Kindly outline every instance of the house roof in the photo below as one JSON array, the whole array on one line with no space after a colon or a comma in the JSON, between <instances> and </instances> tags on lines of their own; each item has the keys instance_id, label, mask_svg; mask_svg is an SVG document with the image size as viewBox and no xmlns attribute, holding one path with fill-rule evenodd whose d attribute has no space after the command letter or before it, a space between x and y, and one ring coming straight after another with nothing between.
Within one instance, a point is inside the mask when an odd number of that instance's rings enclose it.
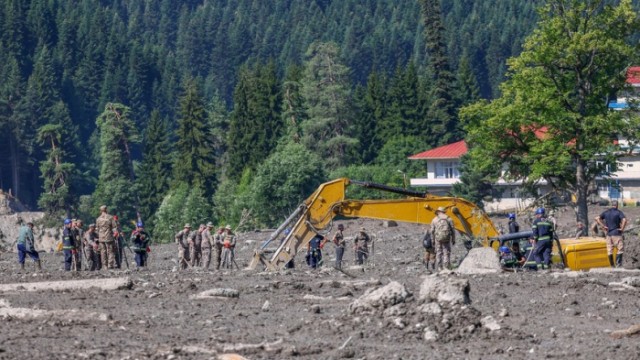
<instances>
[{"instance_id":1,"label":"house roof","mask_svg":"<svg viewBox=\"0 0 640 360\"><path fill-rule=\"evenodd\" d=\"M640 66L635 66L633 67L629 67L627 71L627 81L629 84L640 85Z\"/></svg>"},{"instance_id":2,"label":"house roof","mask_svg":"<svg viewBox=\"0 0 640 360\"><path fill-rule=\"evenodd\" d=\"M436 159L458 159L463 155L467 153L468 149L466 142L463 140L457 142L439 147L422 152L408 157L408 159L413 160Z\"/></svg>"}]
</instances>

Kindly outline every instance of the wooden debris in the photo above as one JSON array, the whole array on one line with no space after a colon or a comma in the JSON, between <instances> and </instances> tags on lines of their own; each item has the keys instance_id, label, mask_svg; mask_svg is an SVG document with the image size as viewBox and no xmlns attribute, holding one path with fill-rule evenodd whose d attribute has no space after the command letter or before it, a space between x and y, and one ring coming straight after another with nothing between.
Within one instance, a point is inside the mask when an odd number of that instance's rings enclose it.
<instances>
[{"instance_id":1,"label":"wooden debris","mask_svg":"<svg viewBox=\"0 0 640 360\"><path fill-rule=\"evenodd\" d=\"M51 290L55 291L76 290L83 290L92 288L96 288L107 291L127 289L132 288L133 284L132 280L128 277L122 278L93 279L83 280L54 281L40 282L5 284L0 284L0 292L25 291L36 291Z\"/></svg>"},{"instance_id":2,"label":"wooden debris","mask_svg":"<svg viewBox=\"0 0 640 360\"><path fill-rule=\"evenodd\" d=\"M625 337L634 336L632 335L640 334L640 324L636 324L626 329L622 330L615 331L610 334L611 337L615 339L619 339Z\"/></svg>"}]
</instances>

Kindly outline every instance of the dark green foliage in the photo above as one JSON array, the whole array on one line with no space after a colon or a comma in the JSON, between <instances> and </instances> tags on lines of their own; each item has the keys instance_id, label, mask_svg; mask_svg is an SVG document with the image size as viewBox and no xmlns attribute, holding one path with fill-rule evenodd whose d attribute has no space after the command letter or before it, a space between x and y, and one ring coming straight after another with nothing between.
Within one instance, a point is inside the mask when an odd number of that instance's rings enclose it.
<instances>
[{"instance_id":1,"label":"dark green foliage","mask_svg":"<svg viewBox=\"0 0 640 360\"><path fill-rule=\"evenodd\" d=\"M270 156L260 165L252 182L253 196L253 214L258 221L269 226L276 226L282 221L325 180L324 163L319 157L308 150L301 144L290 142L280 148Z\"/></svg>"},{"instance_id":2,"label":"dark green foliage","mask_svg":"<svg viewBox=\"0 0 640 360\"><path fill-rule=\"evenodd\" d=\"M137 220L137 214L138 196L133 177L131 159L131 148L134 144L139 142L139 136L129 112L129 108L121 104L115 103L108 103L96 122L100 135L100 154L101 160L100 173L96 190L93 196L93 206L107 205L114 215L118 215L122 219L120 223L127 223ZM94 215L98 215L97 207L94 211Z\"/></svg>"},{"instance_id":3,"label":"dark green foliage","mask_svg":"<svg viewBox=\"0 0 640 360\"><path fill-rule=\"evenodd\" d=\"M463 156L459 170L461 175L460 178L460 182L454 184L451 191L454 196L463 198L474 203L481 208L484 208L484 204L483 200L492 200L493 190L492 183L496 180L494 172L484 170L473 162L473 158L467 156Z\"/></svg>"},{"instance_id":4,"label":"dark green foliage","mask_svg":"<svg viewBox=\"0 0 640 360\"><path fill-rule=\"evenodd\" d=\"M172 158L172 153L173 145L170 139L171 132L167 124L167 120L162 118L156 109L151 113L151 117L145 130L142 143L143 145L142 155L144 159L137 170L137 183L140 193L140 212L143 220L147 222L146 227L153 228L152 216L157 210L165 195L169 188L173 163Z\"/></svg>"},{"instance_id":5,"label":"dark green foliage","mask_svg":"<svg viewBox=\"0 0 640 360\"><path fill-rule=\"evenodd\" d=\"M329 179L343 178L348 178L354 180L364 181L402 188L404 187L404 178L402 174L393 170L386 166L376 165L350 165L352 166L337 168L329 174ZM348 199L381 199L398 198L402 196L400 195L388 192L370 189L352 184L346 189L346 195Z\"/></svg>"},{"instance_id":6,"label":"dark green foliage","mask_svg":"<svg viewBox=\"0 0 640 360\"><path fill-rule=\"evenodd\" d=\"M284 130L283 120L280 112L281 104L281 98L279 81L276 76L273 62L266 65L258 64L253 70L246 66L241 69L239 75L239 81L234 93L234 107L230 120L228 140L228 151L229 163L227 175L233 179L238 179L246 168L255 169L275 147Z\"/></svg>"},{"instance_id":7,"label":"dark green foliage","mask_svg":"<svg viewBox=\"0 0 640 360\"><path fill-rule=\"evenodd\" d=\"M379 150L379 154L374 163L387 168L390 172L398 172L405 173L408 177L421 175L426 172L424 161L409 160L408 157L418 152L426 150L428 147L423 140L414 136L397 136L386 142L383 147Z\"/></svg>"},{"instance_id":8,"label":"dark green foliage","mask_svg":"<svg viewBox=\"0 0 640 360\"><path fill-rule=\"evenodd\" d=\"M202 188L209 197L212 193L217 183L215 175L215 161L211 144L206 111L197 83L192 80L185 84L184 93L180 99L180 107L177 134L177 141L175 145L176 154L173 169L173 181L178 184L183 183Z\"/></svg>"},{"instance_id":9,"label":"dark green foliage","mask_svg":"<svg viewBox=\"0 0 640 360\"><path fill-rule=\"evenodd\" d=\"M62 215L68 215L75 201L74 196L71 192L76 175L72 155L78 152L78 146L77 129L72 125L66 105L61 100L50 109L50 123L44 125L39 128L37 134L38 143L45 149L46 157L40 164L40 170L43 181L43 190L38 200L38 204L49 216Z\"/></svg>"},{"instance_id":10,"label":"dark green foliage","mask_svg":"<svg viewBox=\"0 0 640 360\"><path fill-rule=\"evenodd\" d=\"M325 43L315 42L307 49L302 92L308 117L301 125L303 130L303 141L305 145L323 159L329 168L333 168L351 163L349 155L353 154L358 145L358 140L353 137L352 110L349 86L349 68L345 66L339 56L337 44L332 43Z\"/></svg>"},{"instance_id":11,"label":"dark green foliage","mask_svg":"<svg viewBox=\"0 0 640 360\"><path fill-rule=\"evenodd\" d=\"M195 230L201 224L205 224L209 221L212 221L211 214L211 208L207 200L204 195L204 191L198 187L193 187L183 182L170 191L164 198L155 216L154 222L155 224L152 234L155 241L163 243L173 242L175 234L182 229L183 224L190 223Z\"/></svg>"}]
</instances>

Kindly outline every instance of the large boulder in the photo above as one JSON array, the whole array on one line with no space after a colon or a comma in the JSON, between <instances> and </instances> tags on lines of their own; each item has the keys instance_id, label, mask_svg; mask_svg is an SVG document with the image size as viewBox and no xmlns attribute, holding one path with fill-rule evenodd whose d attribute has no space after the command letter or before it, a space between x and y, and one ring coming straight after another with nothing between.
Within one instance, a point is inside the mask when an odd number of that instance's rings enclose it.
<instances>
[{"instance_id":1,"label":"large boulder","mask_svg":"<svg viewBox=\"0 0 640 360\"><path fill-rule=\"evenodd\" d=\"M452 305L457 304L462 305L471 303L469 295L470 289L469 281L465 278L461 278L452 273L450 274L437 274L426 276L421 286L418 299L425 302L436 302L441 305Z\"/></svg>"},{"instance_id":2,"label":"large boulder","mask_svg":"<svg viewBox=\"0 0 640 360\"><path fill-rule=\"evenodd\" d=\"M351 313L370 312L374 312L377 310L383 311L387 308L403 302L411 295L402 284L394 281L382 287L375 289L371 289L366 292L359 298L349 305L349 309Z\"/></svg>"},{"instance_id":3,"label":"large boulder","mask_svg":"<svg viewBox=\"0 0 640 360\"><path fill-rule=\"evenodd\" d=\"M471 249L456 271L461 274L466 274L470 275L475 274L498 273L502 270L497 252L493 248L487 247L475 248Z\"/></svg>"}]
</instances>

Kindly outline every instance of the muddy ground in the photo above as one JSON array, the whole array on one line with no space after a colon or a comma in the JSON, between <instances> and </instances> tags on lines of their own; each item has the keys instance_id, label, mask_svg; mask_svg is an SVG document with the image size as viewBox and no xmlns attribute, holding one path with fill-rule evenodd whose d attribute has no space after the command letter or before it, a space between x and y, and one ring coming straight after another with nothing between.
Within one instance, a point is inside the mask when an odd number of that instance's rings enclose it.
<instances>
[{"instance_id":1,"label":"muddy ground","mask_svg":"<svg viewBox=\"0 0 640 360\"><path fill-rule=\"evenodd\" d=\"M454 277L469 282L471 304L441 308L445 315L427 316L421 311L420 286L428 274L420 262L420 227L406 224L386 229L379 221L346 220L346 235L353 235L364 224L376 238L375 252L366 268L347 270L351 277L325 266L320 270L310 270L302 264L302 254L298 255L296 268L287 272L269 273L245 271L176 271L175 245L154 246L148 269L143 271L64 272L62 255L43 253L45 270L35 274L29 262L27 272L20 273L14 254L1 254L0 259L0 284L129 276L133 283L131 289L104 291L95 289L70 291L0 292L0 302L15 308L50 310L78 309L87 316L53 313L30 319L6 317L0 322L0 359L30 358L39 359L147 359L207 359L225 353L238 353L250 359L453 359L538 359L543 358L640 359L640 335L614 339L610 333L640 323L640 285L615 286L625 278L640 277L638 272L570 273L560 271L548 273L505 273ZM369 290L394 281L401 283L411 295L401 298L393 309L368 313L352 313L348 305ZM265 233L247 233L240 236L237 257L239 267L246 266L257 243L269 235ZM237 290L238 297L194 299L195 294L218 288ZM478 319L492 316L499 325L491 330ZM454 250L458 261L466 253L459 241ZM333 259L333 248L324 251L328 263ZM427 327L437 336L424 339ZM348 251L345 257L353 265L353 251ZM448 279L453 275L439 274L433 276Z\"/></svg>"}]
</instances>

